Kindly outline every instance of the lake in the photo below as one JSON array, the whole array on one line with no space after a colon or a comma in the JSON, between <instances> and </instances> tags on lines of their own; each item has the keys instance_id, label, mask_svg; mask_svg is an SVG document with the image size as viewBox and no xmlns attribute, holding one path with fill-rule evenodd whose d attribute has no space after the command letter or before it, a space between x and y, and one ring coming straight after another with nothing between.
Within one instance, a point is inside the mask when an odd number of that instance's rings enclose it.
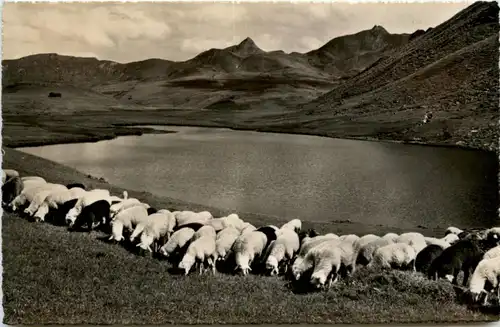
<instances>
[{"instance_id":1,"label":"lake","mask_svg":"<svg viewBox=\"0 0 500 327\"><path fill-rule=\"evenodd\" d=\"M497 224L497 160L495 154L449 148L327 138L311 136L253 132L214 128L153 126L157 129L174 130L178 133L119 137L115 139L93 143L68 144L21 148L18 150L64 164L97 177L103 177L112 184L205 205L233 210L238 213L250 212L313 221L346 220L399 227L423 225L429 227L453 225L459 227L489 227Z\"/></svg>"}]
</instances>

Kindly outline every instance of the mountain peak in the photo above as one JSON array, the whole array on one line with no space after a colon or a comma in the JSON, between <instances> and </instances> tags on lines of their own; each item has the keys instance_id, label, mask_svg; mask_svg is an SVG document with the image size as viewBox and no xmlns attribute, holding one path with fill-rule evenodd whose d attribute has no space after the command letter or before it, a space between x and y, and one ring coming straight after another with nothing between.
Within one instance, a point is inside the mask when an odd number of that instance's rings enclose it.
<instances>
[{"instance_id":1,"label":"mountain peak","mask_svg":"<svg viewBox=\"0 0 500 327\"><path fill-rule=\"evenodd\" d=\"M371 30L372 32L388 34L387 30L383 27L379 25L374 25L374 26Z\"/></svg>"},{"instance_id":2,"label":"mountain peak","mask_svg":"<svg viewBox=\"0 0 500 327\"><path fill-rule=\"evenodd\" d=\"M248 56L254 54L263 53L264 51L258 47L255 43L250 37L246 37L244 40L237 45L229 47L228 49L234 53L241 56Z\"/></svg>"}]
</instances>

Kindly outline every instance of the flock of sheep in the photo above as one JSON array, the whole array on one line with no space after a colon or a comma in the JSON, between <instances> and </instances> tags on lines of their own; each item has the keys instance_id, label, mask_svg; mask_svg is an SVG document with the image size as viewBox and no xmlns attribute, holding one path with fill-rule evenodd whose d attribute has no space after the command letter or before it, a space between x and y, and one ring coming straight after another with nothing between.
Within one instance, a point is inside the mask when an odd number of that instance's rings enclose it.
<instances>
[{"instance_id":1,"label":"flock of sheep","mask_svg":"<svg viewBox=\"0 0 500 327\"><path fill-rule=\"evenodd\" d=\"M134 198L129 198L126 190L121 198L104 189L87 190L83 184L65 185L50 183L38 176L21 177L17 171L5 169L2 176L2 206L9 210L22 212L36 221L50 221L55 224L66 225L74 231L84 228L89 231L99 229L109 234L111 240L117 243L125 241L124 232L130 232L127 242L135 244L143 254L148 251L173 261L180 271L186 274L195 269L201 274L208 270L213 271L240 272L246 276L249 272L282 275L295 281L303 282L316 289L327 289L340 278L345 278L354 272L357 267L410 270L418 271L435 280L444 278L457 285L459 272L463 271L463 285L474 302L485 301L491 292L499 292L500 264L500 227L473 231L463 231L454 227L448 227L443 238L426 237L419 233L411 232L399 235L391 233L380 236L370 234L360 237L353 234L338 236L334 234L319 235L313 230L302 231L302 222L296 218L279 227L269 225L258 228L232 214L217 219L207 212L157 210Z\"/></svg>"}]
</instances>

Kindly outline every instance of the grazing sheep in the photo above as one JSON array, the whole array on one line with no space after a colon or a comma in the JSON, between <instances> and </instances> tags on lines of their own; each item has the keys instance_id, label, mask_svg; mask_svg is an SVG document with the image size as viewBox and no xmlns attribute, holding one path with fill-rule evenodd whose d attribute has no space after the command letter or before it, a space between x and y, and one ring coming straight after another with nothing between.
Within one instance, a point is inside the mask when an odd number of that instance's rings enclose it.
<instances>
[{"instance_id":1,"label":"grazing sheep","mask_svg":"<svg viewBox=\"0 0 500 327\"><path fill-rule=\"evenodd\" d=\"M41 206L35 215L36 218L40 220L43 215L44 222L48 218L52 223L61 226L66 225L65 218L70 209L72 209L77 203L78 199L73 199L68 201L67 201L62 204L58 206L58 208L52 211L49 211L49 207L46 205ZM44 211L47 210L47 212Z\"/></svg>"},{"instance_id":2,"label":"grazing sheep","mask_svg":"<svg viewBox=\"0 0 500 327\"><path fill-rule=\"evenodd\" d=\"M236 264L235 271L240 270L245 276L252 270L250 266L255 259L262 255L266 247L267 241L267 237L265 233L258 231L254 231L252 232L246 233L239 236L234 243L232 249L235 255L235 260Z\"/></svg>"},{"instance_id":3,"label":"grazing sheep","mask_svg":"<svg viewBox=\"0 0 500 327\"><path fill-rule=\"evenodd\" d=\"M359 238L353 243L355 247L355 248L359 249L366 244L367 244L376 240L380 239L380 237L376 235L372 234L368 234Z\"/></svg>"},{"instance_id":4,"label":"grazing sheep","mask_svg":"<svg viewBox=\"0 0 500 327\"><path fill-rule=\"evenodd\" d=\"M289 229L293 230L297 233L301 232L302 224L301 220L297 219L294 219L284 224L281 228L281 230L285 229Z\"/></svg>"},{"instance_id":5,"label":"grazing sheep","mask_svg":"<svg viewBox=\"0 0 500 327\"><path fill-rule=\"evenodd\" d=\"M39 183L46 183L46 180L44 178L37 176L23 176L25 177L21 177L21 181L22 179L23 183L26 182L37 181Z\"/></svg>"},{"instance_id":6,"label":"grazing sheep","mask_svg":"<svg viewBox=\"0 0 500 327\"><path fill-rule=\"evenodd\" d=\"M77 217L81 212L84 207L89 205L96 201L103 200L109 200L110 194L108 190L100 189L96 189L87 192L80 197L74 207L67 212L65 219L67 225L73 224Z\"/></svg>"},{"instance_id":7,"label":"grazing sheep","mask_svg":"<svg viewBox=\"0 0 500 327\"><path fill-rule=\"evenodd\" d=\"M25 186L20 194L14 198L8 206L10 207L12 211L16 211L20 206L24 206L27 202L29 203L33 201L34 197L40 192L46 189L50 189L54 184L44 183L38 183L40 184L31 185L27 187Z\"/></svg>"},{"instance_id":8,"label":"grazing sheep","mask_svg":"<svg viewBox=\"0 0 500 327\"><path fill-rule=\"evenodd\" d=\"M300 258L300 254L303 252L301 247L301 252L294 262L292 266L292 273L295 280L299 280L303 274L309 270L314 267L314 264L318 254L322 252L322 249L338 249L337 245L342 242L338 239L330 238L323 238L322 241L313 246Z\"/></svg>"},{"instance_id":9,"label":"grazing sheep","mask_svg":"<svg viewBox=\"0 0 500 327\"><path fill-rule=\"evenodd\" d=\"M399 236L396 243L405 243L413 247L415 251L416 255L417 254L423 249L427 246L427 244L425 240L425 237L420 233L412 232L408 232L410 233L404 233Z\"/></svg>"},{"instance_id":10,"label":"grazing sheep","mask_svg":"<svg viewBox=\"0 0 500 327\"><path fill-rule=\"evenodd\" d=\"M112 219L121 211L142 203L138 199L134 198L129 198L114 204L110 206L111 217Z\"/></svg>"},{"instance_id":11,"label":"grazing sheep","mask_svg":"<svg viewBox=\"0 0 500 327\"><path fill-rule=\"evenodd\" d=\"M165 244L159 244L159 242L164 243L161 241L167 234L172 232L176 222L175 220L175 216L167 210L161 210L157 212L150 215L147 223L141 235L140 242L137 246L144 250L149 250L147 251L153 252L151 248L151 244L155 243L154 252L158 251L160 247Z\"/></svg>"},{"instance_id":12,"label":"grazing sheep","mask_svg":"<svg viewBox=\"0 0 500 327\"><path fill-rule=\"evenodd\" d=\"M244 234L249 232L256 231L257 229L256 227L249 223L245 223L243 226L242 231L241 229L241 234Z\"/></svg>"},{"instance_id":13,"label":"grazing sheep","mask_svg":"<svg viewBox=\"0 0 500 327\"><path fill-rule=\"evenodd\" d=\"M257 229L256 231L264 233L266 236L267 242L265 246L265 248L268 248L271 242L275 240L276 241L278 228L277 227L272 225L267 225L269 226L264 226Z\"/></svg>"},{"instance_id":14,"label":"grazing sheep","mask_svg":"<svg viewBox=\"0 0 500 327\"><path fill-rule=\"evenodd\" d=\"M213 227L216 231L217 232L222 230L225 228L230 227L234 227L240 229L243 227L244 223L236 214L231 214L231 215L224 217L212 219L208 221L205 225L208 225Z\"/></svg>"},{"instance_id":15,"label":"grazing sheep","mask_svg":"<svg viewBox=\"0 0 500 327\"><path fill-rule=\"evenodd\" d=\"M11 169L2 169L2 184L4 184L10 180L16 177L18 177L20 176L18 171Z\"/></svg>"},{"instance_id":16,"label":"grazing sheep","mask_svg":"<svg viewBox=\"0 0 500 327\"><path fill-rule=\"evenodd\" d=\"M451 245L459 241L460 240L459 236L453 233L450 233L445 236L446 237L441 238L442 241L446 242Z\"/></svg>"},{"instance_id":17,"label":"grazing sheep","mask_svg":"<svg viewBox=\"0 0 500 327\"><path fill-rule=\"evenodd\" d=\"M414 268L414 264L416 257L416 252L414 248L410 245L406 243L393 243L379 248L374 252L372 261L366 266L370 268L373 267L379 267L383 269L389 269L393 268L400 269L409 269Z\"/></svg>"},{"instance_id":18,"label":"grazing sheep","mask_svg":"<svg viewBox=\"0 0 500 327\"><path fill-rule=\"evenodd\" d=\"M2 194L2 205L5 205L10 203L14 200L13 199L20 195L23 190L24 186L22 181L20 177L17 176L12 178L8 180L4 183L3 184L1 188Z\"/></svg>"},{"instance_id":19,"label":"grazing sheep","mask_svg":"<svg viewBox=\"0 0 500 327\"><path fill-rule=\"evenodd\" d=\"M189 223L205 223L212 219L213 219L213 217L211 213L207 211L204 211L196 213L191 211L182 211L176 213L176 221L178 226L185 225Z\"/></svg>"},{"instance_id":20,"label":"grazing sheep","mask_svg":"<svg viewBox=\"0 0 500 327\"><path fill-rule=\"evenodd\" d=\"M475 268L484 255L475 241L469 240L460 240L460 241L452 245L444 250L438 258L434 259L428 271L428 278L438 280L436 279L445 277L454 284L457 284L457 278L460 271L464 272L463 286L466 286L467 281L471 272L471 269L475 269Z\"/></svg>"},{"instance_id":21,"label":"grazing sheep","mask_svg":"<svg viewBox=\"0 0 500 327\"><path fill-rule=\"evenodd\" d=\"M342 241L352 242L350 243L354 244L357 240L359 240L360 237L354 234L346 234L348 235L343 235L338 238Z\"/></svg>"},{"instance_id":22,"label":"grazing sheep","mask_svg":"<svg viewBox=\"0 0 500 327\"><path fill-rule=\"evenodd\" d=\"M143 206L135 206L130 208L120 211L115 217L111 224L112 226L112 234L109 240L113 240L120 243L124 238L122 234L124 227L131 231L136 226L140 223L144 221L148 220L147 209Z\"/></svg>"},{"instance_id":23,"label":"grazing sheep","mask_svg":"<svg viewBox=\"0 0 500 327\"><path fill-rule=\"evenodd\" d=\"M314 247L322 243L327 241L334 240L341 241L340 238L337 238L333 236L325 235L318 235L320 236L311 237L313 238L307 237L303 238L298 255L297 255L292 266L292 272L294 269L293 267L298 267L304 259L308 252Z\"/></svg>"},{"instance_id":24,"label":"grazing sheep","mask_svg":"<svg viewBox=\"0 0 500 327\"><path fill-rule=\"evenodd\" d=\"M215 233L215 229L211 226L205 226L202 228L206 228L203 233L197 239L193 240L189 246L184 256L179 264L179 269L184 269L186 275L188 274L191 268L194 264L198 265L199 269L199 274L202 275L204 266L208 265L209 268L211 268L214 275L216 271L214 257L216 248ZM213 235L209 232L210 228L212 232L213 230Z\"/></svg>"},{"instance_id":25,"label":"grazing sheep","mask_svg":"<svg viewBox=\"0 0 500 327\"><path fill-rule=\"evenodd\" d=\"M442 254L444 248L437 244L430 244L416 255L415 266L416 271L427 275L429 269L433 261Z\"/></svg>"},{"instance_id":26,"label":"grazing sheep","mask_svg":"<svg viewBox=\"0 0 500 327\"><path fill-rule=\"evenodd\" d=\"M86 186L84 184L80 183L71 183L66 185L66 187L69 189L75 188L79 188L85 190L86 190Z\"/></svg>"},{"instance_id":27,"label":"grazing sheep","mask_svg":"<svg viewBox=\"0 0 500 327\"><path fill-rule=\"evenodd\" d=\"M70 189L63 189L52 192L48 195L35 213L34 216L37 221L45 221L45 216L49 211L51 209L58 209L58 206L71 200L80 198L87 192L79 187L75 187Z\"/></svg>"},{"instance_id":28,"label":"grazing sheep","mask_svg":"<svg viewBox=\"0 0 500 327\"><path fill-rule=\"evenodd\" d=\"M341 257L342 257L340 248L335 247L333 248L320 248L317 252L313 250L309 253L313 256L314 264L314 268L310 279L310 283L317 289L327 289L331 287L331 285L337 281L339 272L341 267Z\"/></svg>"},{"instance_id":29,"label":"grazing sheep","mask_svg":"<svg viewBox=\"0 0 500 327\"><path fill-rule=\"evenodd\" d=\"M398 238L399 238L399 235L394 233L388 233L386 234L381 238L384 239L391 241L392 243L396 243Z\"/></svg>"},{"instance_id":30,"label":"grazing sheep","mask_svg":"<svg viewBox=\"0 0 500 327\"><path fill-rule=\"evenodd\" d=\"M30 215L28 216L33 216L40 206L51 193L55 193L67 190L66 186L59 184L46 183L46 187L43 188L43 189L36 193L29 205L24 211L24 213Z\"/></svg>"},{"instance_id":31,"label":"grazing sheep","mask_svg":"<svg viewBox=\"0 0 500 327\"><path fill-rule=\"evenodd\" d=\"M490 249L484 254L483 259L490 259L498 257L500 257L500 245L497 246Z\"/></svg>"},{"instance_id":32,"label":"grazing sheep","mask_svg":"<svg viewBox=\"0 0 500 327\"><path fill-rule=\"evenodd\" d=\"M487 240L495 244L496 245L500 244L500 227L492 227L494 228L490 228L484 231L485 237Z\"/></svg>"},{"instance_id":33,"label":"grazing sheep","mask_svg":"<svg viewBox=\"0 0 500 327\"><path fill-rule=\"evenodd\" d=\"M216 262L219 261L224 261L226 260L231 249L233 245L236 240L240 235L240 231L234 227L230 226L222 230L217 234L216 241L216 250L214 258Z\"/></svg>"},{"instance_id":34,"label":"grazing sheep","mask_svg":"<svg viewBox=\"0 0 500 327\"><path fill-rule=\"evenodd\" d=\"M486 298L488 294L484 289L487 280L491 285L492 285L493 289L497 289L500 296L500 289L498 289L499 282L500 276L500 257L496 257L489 259L483 259L479 262L472 275L469 285L469 291L473 297L473 301L476 302L479 298L480 293L486 293L486 296L484 300L486 303Z\"/></svg>"},{"instance_id":35,"label":"grazing sheep","mask_svg":"<svg viewBox=\"0 0 500 327\"><path fill-rule=\"evenodd\" d=\"M430 245L435 244L433 245L438 245L444 249L450 246L451 246L451 244L442 239L439 239L431 237L425 237L425 241L428 247L428 245ZM452 235L456 235L454 234L449 234Z\"/></svg>"},{"instance_id":36,"label":"grazing sheep","mask_svg":"<svg viewBox=\"0 0 500 327\"><path fill-rule=\"evenodd\" d=\"M170 257L177 249L181 249L185 247L191 240L195 232L192 228L186 227L178 230L173 233L169 239L166 244L161 247L159 252L166 258Z\"/></svg>"},{"instance_id":37,"label":"grazing sheep","mask_svg":"<svg viewBox=\"0 0 500 327\"><path fill-rule=\"evenodd\" d=\"M215 229L211 226L207 225L205 225L203 226L197 230L193 236L192 241L194 241L204 236L209 236L213 238L215 242L216 237L216 233Z\"/></svg>"},{"instance_id":38,"label":"grazing sheep","mask_svg":"<svg viewBox=\"0 0 500 327\"><path fill-rule=\"evenodd\" d=\"M361 246L361 247L358 252L356 260L356 264L359 264L365 266L369 264L373 258L373 254L375 250L383 246L394 243L392 240L381 238L380 238Z\"/></svg>"},{"instance_id":39,"label":"grazing sheep","mask_svg":"<svg viewBox=\"0 0 500 327\"><path fill-rule=\"evenodd\" d=\"M289 226L285 226L280 230L276 239L270 247L269 255L265 257L266 263L265 261L266 270L272 275L279 275L279 268L280 264L284 265L286 274L286 268L300 247L300 242L299 237L296 231L294 226L290 225Z\"/></svg>"},{"instance_id":40,"label":"grazing sheep","mask_svg":"<svg viewBox=\"0 0 500 327\"><path fill-rule=\"evenodd\" d=\"M94 227L96 227L100 225L105 226L110 222L110 210L110 203L105 200L98 200L89 205L84 207L74 222L69 225L69 230L77 230L82 227L86 223L87 225L87 229L90 233Z\"/></svg>"},{"instance_id":41,"label":"grazing sheep","mask_svg":"<svg viewBox=\"0 0 500 327\"><path fill-rule=\"evenodd\" d=\"M447 228L445 232L445 236L449 234L453 234L457 235L457 236L463 232L464 231L460 229L452 226L451 226Z\"/></svg>"}]
</instances>

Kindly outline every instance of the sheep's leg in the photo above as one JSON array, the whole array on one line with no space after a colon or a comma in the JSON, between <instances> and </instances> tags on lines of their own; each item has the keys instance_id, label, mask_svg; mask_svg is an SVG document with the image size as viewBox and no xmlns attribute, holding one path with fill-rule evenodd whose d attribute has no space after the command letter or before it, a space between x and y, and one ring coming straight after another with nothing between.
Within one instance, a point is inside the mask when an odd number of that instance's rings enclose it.
<instances>
[{"instance_id":1,"label":"sheep's leg","mask_svg":"<svg viewBox=\"0 0 500 327\"><path fill-rule=\"evenodd\" d=\"M214 259L211 257L207 258L208 264L211 269L213 274L215 275L216 273L216 268Z\"/></svg>"},{"instance_id":2,"label":"sheep's leg","mask_svg":"<svg viewBox=\"0 0 500 327\"><path fill-rule=\"evenodd\" d=\"M462 285L465 287L467 286L468 278L469 280L470 270L468 268L463 270L465 271L464 272Z\"/></svg>"},{"instance_id":3,"label":"sheep's leg","mask_svg":"<svg viewBox=\"0 0 500 327\"><path fill-rule=\"evenodd\" d=\"M454 285L458 285L458 277L459 271L460 270L456 269L453 271L453 275L452 273L453 277L452 284Z\"/></svg>"},{"instance_id":4,"label":"sheep's leg","mask_svg":"<svg viewBox=\"0 0 500 327\"><path fill-rule=\"evenodd\" d=\"M199 275L202 275L203 274L204 264L203 262L199 262L198 265L199 271Z\"/></svg>"}]
</instances>

